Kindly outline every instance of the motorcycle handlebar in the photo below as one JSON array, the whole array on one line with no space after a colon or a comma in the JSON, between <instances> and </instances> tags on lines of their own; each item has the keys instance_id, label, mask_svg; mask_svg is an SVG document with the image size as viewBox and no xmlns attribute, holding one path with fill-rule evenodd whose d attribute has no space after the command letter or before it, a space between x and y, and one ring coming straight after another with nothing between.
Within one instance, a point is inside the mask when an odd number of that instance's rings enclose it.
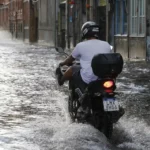
<instances>
[{"instance_id":1,"label":"motorcycle handlebar","mask_svg":"<svg viewBox=\"0 0 150 150\"><path fill-rule=\"evenodd\" d=\"M80 62L76 60L72 63L67 65L62 66L58 66L58 68L60 68L61 73L64 74L64 73L68 68L69 67L75 65L80 65Z\"/></svg>"}]
</instances>

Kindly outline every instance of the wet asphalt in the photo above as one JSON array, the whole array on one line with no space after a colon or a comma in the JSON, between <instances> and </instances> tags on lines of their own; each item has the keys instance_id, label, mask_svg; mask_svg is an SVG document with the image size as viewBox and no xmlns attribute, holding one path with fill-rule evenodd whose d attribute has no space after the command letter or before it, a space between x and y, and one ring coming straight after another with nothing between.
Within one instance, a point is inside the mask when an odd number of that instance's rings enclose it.
<instances>
[{"instance_id":1,"label":"wet asphalt","mask_svg":"<svg viewBox=\"0 0 150 150\"><path fill-rule=\"evenodd\" d=\"M20 41L12 41L11 38L4 40L0 39L0 116L0 150L63 150L108 150L110 149L115 150L119 149L124 150L150 150L150 68L150 62L141 61L131 62L125 62L124 65L123 72L118 76L117 83L117 91L119 94L117 97L119 101L125 109L126 113L114 127L114 131L112 140L108 141L104 135L89 125L71 123L67 108L67 83L62 87L58 87L55 77L54 71L59 62L65 57L58 53L54 49L47 46L43 46L26 44Z\"/></svg>"}]
</instances>

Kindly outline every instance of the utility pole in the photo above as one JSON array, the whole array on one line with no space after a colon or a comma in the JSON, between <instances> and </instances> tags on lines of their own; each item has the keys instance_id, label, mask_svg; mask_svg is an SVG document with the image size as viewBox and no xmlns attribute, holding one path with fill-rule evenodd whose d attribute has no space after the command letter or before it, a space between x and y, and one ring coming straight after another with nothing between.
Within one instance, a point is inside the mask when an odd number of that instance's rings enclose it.
<instances>
[{"instance_id":1,"label":"utility pole","mask_svg":"<svg viewBox=\"0 0 150 150\"><path fill-rule=\"evenodd\" d=\"M24 23L24 0L22 0L22 26L23 38L23 42L25 38Z\"/></svg>"},{"instance_id":2,"label":"utility pole","mask_svg":"<svg viewBox=\"0 0 150 150\"><path fill-rule=\"evenodd\" d=\"M90 20L93 21L93 4L94 4L93 0L90 0Z\"/></svg>"},{"instance_id":3,"label":"utility pole","mask_svg":"<svg viewBox=\"0 0 150 150\"><path fill-rule=\"evenodd\" d=\"M109 0L106 0L106 41L108 41L109 37L109 17L110 3L107 1Z\"/></svg>"},{"instance_id":4,"label":"utility pole","mask_svg":"<svg viewBox=\"0 0 150 150\"><path fill-rule=\"evenodd\" d=\"M57 32L56 34L57 30L57 19L56 12L57 14L56 9L57 3L56 5L57 1L55 0L54 4L55 2L55 20L54 33L55 39L54 37L55 41L54 40L55 45L54 43L55 47L57 47L57 41L56 43L57 39Z\"/></svg>"},{"instance_id":5,"label":"utility pole","mask_svg":"<svg viewBox=\"0 0 150 150\"><path fill-rule=\"evenodd\" d=\"M70 48L70 41L69 28L69 0L66 0L66 14L65 12L66 16L66 38L67 48Z\"/></svg>"},{"instance_id":6,"label":"utility pole","mask_svg":"<svg viewBox=\"0 0 150 150\"><path fill-rule=\"evenodd\" d=\"M15 28L16 32L15 33L15 38L17 38L18 31L17 30L18 30L17 25L18 24L17 21L17 11L15 11L15 24L16 24Z\"/></svg>"},{"instance_id":7,"label":"utility pole","mask_svg":"<svg viewBox=\"0 0 150 150\"><path fill-rule=\"evenodd\" d=\"M83 23L83 15L82 10L83 12L82 8L83 10L82 6L83 2L80 0L78 0L78 24L77 25L79 26L77 34L78 34L78 35L77 39L79 43L81 40L81 35L80 37L81 31L81 27Z\"/></svg>"},{"instance_id":8,"label":"utility pole","mask_svg":"<svg viewBox=\"0 0 150 150\"><path fill-rule=\"evenodd\" d=\"M72 23L73 27L73 45L75 48L76 42L76 13L75 15L76 11L76 5L78 4L74 4L72 10L73 11L72 14L72 21L73 25Z\"/></svg>"},{"instance_id":9,"label":"utility pole","mask_svg":"<svg viewBox=\"0 0 150 150\"><path fill-rule=\"evenodd\" d=\"M58 9L59 1L57 0L55 0L55 25L54 29L55 41L55 47L59 46L58 45Z\"/></svg>"},{"instance_id":10,"label":"utility pole","mask_svg":"<svg viewBox=\"0 0 150 150\"><path fill-rule=\"evenodd\" d=\"M29 1L29 42L33 41L32 40L32 31L31 33L32 28L31 24L32 18L32 12L31 8L32 10L31 5L32 1L30 0Z\"/></svg>"},{"instance_id":11,"label":"utility pole","mask_svg":"<svg viewBox=\"0 0 150 150\"><path fill-rule=\"evenodd\" d=\"M86 20L89 21L90 19L90 0L86 0Z\"/></svg>"},{"instance_id":12,"label":"utility pole","mask_svg":"<svg viewBox=\"0 0 150 150\"><path fill-rule=\"evenodd\" d=\"M10 28L12 36L13 39L13 22L12 24L13 20L12 22L13 18L12 13L13 13L12 6L12 0L10 0Z\"/></svg>"}]
</instances>

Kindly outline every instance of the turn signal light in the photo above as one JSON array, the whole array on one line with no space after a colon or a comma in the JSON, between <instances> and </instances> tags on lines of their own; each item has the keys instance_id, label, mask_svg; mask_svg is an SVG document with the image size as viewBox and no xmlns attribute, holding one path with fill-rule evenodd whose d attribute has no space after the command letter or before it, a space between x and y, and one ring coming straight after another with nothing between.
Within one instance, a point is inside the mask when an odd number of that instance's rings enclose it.
<instances>
[{"instance_id":1,"label":"turn signal light","mask_svg":"<svg viewBox=\"0 0 150 150\"><path fill-rule=\"evenodd\" d=\"M112 81L105 81L103 85L105 88L111 88L114 84L114 82Z\"/></svg>"}]
</instances>

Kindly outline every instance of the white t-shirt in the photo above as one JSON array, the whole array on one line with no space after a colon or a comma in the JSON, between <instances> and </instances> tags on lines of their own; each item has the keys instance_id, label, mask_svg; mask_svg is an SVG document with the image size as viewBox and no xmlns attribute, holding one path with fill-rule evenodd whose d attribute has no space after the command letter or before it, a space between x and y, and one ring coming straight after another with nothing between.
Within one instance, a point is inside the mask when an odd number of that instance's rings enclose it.
<instances>
[{"instance_id":1,"label":"white t-shirt","mask_svg":"<svg viewBox=\"0 0 150 150\"><path fill-rule=\"evenodd\" d=\"M84 82L88 84L89 83L92 81L97 80L98 77L94 75L94 74L91 67L91 62L93 57L98 54L103 53L111 53L111 49L109 44L108 43L108 42L103 41L95 39L90 39L92 40L89 40L82 42L78 44L77 45L73 51L72 53L72 57L76 59L79 59L80 61L81 69L80 74L81 72L81 76Z\"/></svg>"}]
</instances>

